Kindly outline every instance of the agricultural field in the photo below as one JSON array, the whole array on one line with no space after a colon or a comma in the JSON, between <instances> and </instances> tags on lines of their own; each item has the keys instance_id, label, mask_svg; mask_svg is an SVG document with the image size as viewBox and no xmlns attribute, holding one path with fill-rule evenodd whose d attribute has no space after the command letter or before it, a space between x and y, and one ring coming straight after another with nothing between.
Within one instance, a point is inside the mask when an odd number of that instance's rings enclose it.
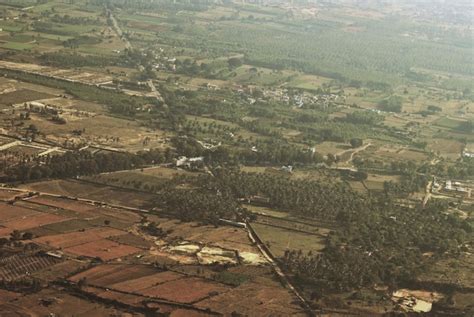
<instances>
[{"instance_id":1,"label":"agricultural field","mask_svg":"<svg viewBox=\"0 0 474 317\"><path fill-rule=\"evenodd\" d=\"M108 173L97 175L90 177L85 177L84 181L88 181L97 184L98 186L103 185L115 186L119 188L128 188L132 190L139 190L152 192L161 186L167 185L168 186L173 186L169 183L176 177L196 176L199 173L194 173L181 169L162 167L150 167L137 170L131 170ZM143 195L148 196L145 192Z\"/></svg>"},{"instance_id":2,"label":"agricultural field","mask_svg":"<svg viewBox=\"0 0 474 317\"><path fill-rule=\"evenodd\" d=\"M105 305L94 303L88 300L75 296L70 295L60 291L54 290L43 290L41 292L25 296L20 296L11 300L6 299L4 303L1 304L0 308L4 314L35 314L39 315L56 314L66 314L72 311L79 315L95 316L118 315L126 314L135 317L144 316L144 314L136 313L130 313L124 310L109 307Z\"/></svg>"},{"instance_id":3,"label":"agricultural field","mask_svg":"<svg viewBox=\"0 0 474 317\"><path fill-rule=\"evenodd\" d=\"M285 251L292 249L301 250L306 253L309 251L316 252L321 251L324 247L324 236L316 235L310 233L300 232L297 230L289 230L285 228L280 228L272 224L268 225L264 224L256 223L253 227L275 256L280 257L284 256Z\"/></svg>"},{"instance_id":4,"label":"agricultural field","mask_svg":"<svg viewBox=\"0 0 474 317\"><path fill-rule=\"evenodd\" d=\"M52 95L47 94L31 90L25 89L22 89L2 94L1 95L1 100L2 104L6 105L13 104L18 104L23 103L29 101L39 100L43 99L47 99L52 97Z\"/></svg>"},{"instance_id":5,"label":"agricultural field","mask_svg":"<svg viewBox=\"0 0 474 317\"><path fill-rule=\"evenodd\" d=\"M83 198L100 201L105 201L111 204L125 204L132 207L143 207L149 205L151 201L155 198L152 194L144 193L131 193L124 189L116 188L104 185L78 181L79 180L54 180L50 181L41 182L24 185L24 188L30 190L51 193L58 195L73 197ZM85 208L81 203L79 208Z\"/></svg>"},{"instance_id":6,"label":"agricultural field","mask_svg":"<svg viewBox=\"0 0 474 317\"><path fill-rule=\"evenodd\" d=\"M117 292L122 295L113 299L128 307L154 310L153 305L142 306L141 301L146 298L158 307L162 304L172 311L183 309L199 313L208 310L225 313L227 308L217 306L211 298L232 292L231 298L245 300L251 291L258 295L264 303L272 299L270 312L287 311L302 313L301 308L292 304L292 294L277 284L267 261L242 228L204 226L197 223L185 223L171 219L126 210L58 196L36 195L17 199L14 204L1 204L0 209L0 231L3 236L9 236L32 246L27 254L14 254L2 256L1 260L0 281L15 281L30 274L41 281L60 281L67 277L68 283L80 285L86 281L88 286L80 286L82 294L93 294L106 301ZM29 193L5 189L0 191L6 197ZM13 292L11 298L7 295L2 303L6 311L10 309L9 302L15 297ZM132 303L126 298L121 298L126 293L142 299ZM252 275L252 267L266 271L265 275ZM54 293L54 289L45 289L38 293L38 297L45 293ZM50 303L59 310L64 301ZM100 288L106 288L112 293L104 294L98 292ZM233 269L227 272L219 267L224 264ZM271 283L276 285L267 289L259 287ZM124 224L120 229L115 227L116 222ZM192 263L195 267L190 270L185 267Z\"/></svg>"},{"instance_id":7,"label":"agricultural field","mask_svg":"<svg viewBox=\"0 0 474 317\"><path fill-rule=\"evenodd\" d=\"M474 148L474 74L471 6L465 1L336 1L86 0L0 0L0 315L67 316L73 309L78 316L400 316L424 313L439 316L472 316L472 279Z\"/></svg>"}]
</instances>

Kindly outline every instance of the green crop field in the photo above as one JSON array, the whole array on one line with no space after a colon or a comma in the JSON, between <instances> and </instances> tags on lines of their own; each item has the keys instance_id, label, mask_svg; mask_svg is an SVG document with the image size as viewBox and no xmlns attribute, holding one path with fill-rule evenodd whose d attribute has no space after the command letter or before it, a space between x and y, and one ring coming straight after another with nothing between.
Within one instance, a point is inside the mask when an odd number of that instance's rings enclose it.
<instances>
[{"instance_id":1,"label":"green crop field","mask_svg":"<svg viewBox=\"0 0 474 317\"><path fill-rule=\"evenodd\" d=\"M30 49L34 47L34 45L29 43L10 42L1 45L1 47L9 49L18 50L26 50Z\"/></svg>"}]
</instances>

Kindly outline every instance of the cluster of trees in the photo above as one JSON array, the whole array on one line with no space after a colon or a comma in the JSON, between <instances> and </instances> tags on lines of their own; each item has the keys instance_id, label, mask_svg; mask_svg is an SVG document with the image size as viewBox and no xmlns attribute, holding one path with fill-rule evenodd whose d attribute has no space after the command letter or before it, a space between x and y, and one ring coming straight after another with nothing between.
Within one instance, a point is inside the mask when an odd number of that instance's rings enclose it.
<instances>
[{"instance_id":1,"label":"cluster of trees","mask_svg":"<svg viewBox=\"0 0 474 317\"><path fill-rule=\"evenodd\" d=\"M297 164L306 164L319 163L323 162L322 156L307 149L283 142L276 139L260 140L255 142L253 146L245 143L246 147L217 146L211 149L206 149L193 138L178 137L171 140L178 153L190 157L203 156L207 162L213 165L218 164L232 165L239 164L288 164L292 165Z\"/></svg>"},{"instance_id":2,"label":"cluster of trees","mask_svg":"<svg viewBox=\"0 0 474 317\"><path fill-rule=\"evenodd\" d=\"M459 255L469 234L472 234L472 227L468 222L461 220L455 216L446 216L445 211L447 206L438 202L432 203L422 210L398 207L384 200L370 202L366 209L355 211L359 215L348 222L340 222L342 227L328 236L326 243L326 249L320 254L305 254L295 251L286 253L283 260L288 270L292 271L302 286L310 286L314 289L322 291L343 291L356 289L373 285L377 283L388 285L393 288L401 286L408 287L416 280L416 276L437 259L448 254L454 257ZM433 257L426 257L422 255L427 252L433 252Z\"/></svg>"},{"instance_id":3,"label":"cluster of trees","mask_svg":"<svg viewBox=\"0 0 474 317\"><path fill-rule=\"evenodd\" d=\"M412 174L405 174L400 177L400 182L396 183L392 181L385 181L383 185L384 193L387 195L398 196L402 196L415 193L423 190L426 186L428 182L429 178L428 176L421 174L414 173Z\"/></svg>"},{"instance_id":4,"label":"cluster of trees","mask_svg":"<svg viewBox=\"0 0 474 317\"><path fill-rule=\"evenodd\" d=\"M388 172L405 176L413 176L417 174L433 175L441 177L447 177L457 179L466 179L474 176L474 159L467 157L460 158L455 164L451 164L443 160L442 160L435 164L428 163L418 164L413 161L398 161L386 162L378 160L364 159L357 157L353 160L354 165L360 169L369 170L373 169L380 170L384 170Z\"/></svg>"},{"instance_id":5,"label":"cluster of trees","mask_svg":"<svg viewBox=\"0 0 474 317\"><path fill-rule=\"evenodd\" d=\"M200 186L211 192L234 199L247 199L251 201L255 196L266 198L270 207L286 211L300 216L316 218L332 221L340 227L329 235L326 242L326 249L320 254L303 254L297 251L287 252L283 260L288 270L292 271L303 286L309 284L313 287L320 287L326 290L347 290L384 282L391 286L406 285L415 279L416 275L430 262L421 254L434 251L435 257L441 256L447 252L453 255L459 254L467 237L472 231L471 225L467 222L445 213L447 206L443 203L435 201L422 210L399 207L392 203L390 197L382 196L368 197L355 192L341 183L330 184L308 181L295 181L283 176L263 174L250 174L222 169L213 170L215 177L204 175L197 178L191 183L195 186Z\"/></svg>"},{"instance_id":6,"label":"cluster of trees","mask_svg":"<svg viewBox=\"0 0 474 317\"><path fill-rule=\"evenodd\" d=\"M19 181L23 182L31 180L36 180L44 178L63 178L97 174L103 172L108 172L134 168L138 168L146 164L156 164L172 160L173 155L170 151L164 152L155 149L155 150L141 152L136 154L112 152L108 153L99 153L94 155L90 152L86 151L68 152L62 155L47 156L43 158L37 158L33 161L24 161L17 165L10 167L7 166L4 171L4 181Z\"/></svg>"},{"instance_id":7,"label":"cluster of trees","mask_svg":"<svg viewBox=\"0 0 474 317\"><path fill-rule=\"evenodd\" d=\"M40 62L45 65L51 66L62 67L71 67L71 68L92 66L97 67L103 67L115 65L118 61L116 58L108 56L106 57L95 55L87 55L87 56L76 53L72 53L61 51L56 52L44 53L39 58Z\"/></svg>"},{"instance_id":8,"label":"cluster of trees","mask_svg":"<svg viewBox=\"0 0 474 317\"><path fill-rule=\"evenodd\" d=\"M2 69L0 73L16 79L41 85L53 87L59 89L63 89L68 93L77 97L82 100L95 102L106 105L112 113L130 116L133 116L137 111L137 109L146 104L160 104L155 98L149 98L134 96L130 96L106 89L103 89L95 86L78 83L73 83L48 77L11 70Z\"/></svg>"},{"instance_id":9,"label":"cluster of trees","mask_svg":"<svg viewBox=\"0 0 474 317\"><path fill-rule=\"evenodd\" d=\"M424 117L428 117L426 116L432 115L441 111L443 109L437 106L432 105L428 105L426 109L424 110L419 111L418 113L422 115Z\"/></svg>"},{"instance_id":10,"label":"cluster of trees","mask_svg":"<svg viewBox=\"0 0 474 317\"><path fill-rule=\"evenodd\" d=\"M56 14L50 17L51 22L67 24L80 25L100 25L101 23L100 19L98 17L95 19L90 18L86 17L81 17L65 15L60 15Z\"/></svg>"},{"instance_id":11,"label":"cluster of trees","mask_svg":"<svg viewBox=\"0 0 474 317\"><path fill-rule=\"evenodd\" d=\"M176 72L182 74L193 76L201 76L207 78L212 78L216 75L213 76L215 69L212 64L206 63L201 63L200 65L194 60L187 58L182 61L178 59L175 63L176 67Z\"/></svg>"},{"instance_id":12,"label":"cluster of trees","mask_svg":"<svg viewBox=\"0 0 474 317\"><path fill-rule=\"evenodd\" d=\"M384 117L383 116L372 111L356 111L346 115L345 121L355 124L360 124L375 125L383 121Z\"/></svg>"},{"instance_id":13,"label":"cluster of trees","mask_svg":"<svg viewBox=\"0 0 474 317\"><path fill-rule=\"evenodd\" d=\"M264 164L287 164L291 165L300 164L322 163L323 159L320 154L314 153L309 149L300 147L275 139L257 141L254 148L237 149L233 151L233 157L237 163L238 162L245 164L257 165Z\"/></svg>"},{"instance_id":14,"label":"cluster of trees","mask_svg":"<svg viewBox=\"0 0 474 317\"><path fill-rule=\"evenodd\" d=\"M27 293L34 293L38 292L42 288L40 280L39 280L35 278L21 278L23 279L10 280L12 281L4 279L0 280L0 288L3 289L12 291L16 292Z\"/></svg>"},{"instance_id":15,"label":"cluster of trees","mask_svg":"<svg viewBox=\"0 0 474 317\"><path fill-rule=\"evenodd\" d=\"M66 36L71 35L70 31L60 27L58 27L58 25L54 23L43 21L36 21L32 23L32 28L33 26L34 30L40 33L44 33L57 35Z\"/></svg>"},{"instance_id":16,"label":"cluster of trees","mask_svg":"<svg viewBox=\"0 0 474 317\"><path fill-rule=\"evenodd\" d=\"M442 177L448 177L454 179L468 179L474 177L474 158L467 157L463 157L455 162L454 164L450 164L447 162L441 161L434 165L427 163L420 166L419 171L423 173L434 175Z\"/></svg>"},{"instance_id":17,"label":"cluster of trees","mask_svg":"<svg viewBox=\"0 0 474 317\"><path fill-rule=\"evenodd\" d=\"M165 236L166 236L167 233L161 228L159 227L159 223L153 222L148 222L150 223L143 224L141 227L142 230L146 232L146 233L155 237L157 237L161 238Z\"/></svg>"},{"instance_id":18,"label":"cluster of trees","mask_svg":"<svg viewBox=\"0 0 474 317\"><path fill-rule=\"evenodd\" d=\"M287 251L281 260L287 270L292 272L300 286L322 291L346 291L381 283L394 287L401 286L408 286L425 267L443 255L458 256L463 249L466 239L473 230L472 225L468 222L446 213L447 205L443 202L433 201L424 208L406 208L395 205L389 197L390 193L368 196L357 193L342 183L326 184L314 181L299 181L280 175L244 173L224 168L213 169L214 177L207 174L180 180L189 186L164 187L160 193L159 205L165 210L186 221L199 221L216 224L220 218L230 218L234 219L251 218L249 212L239 206L238 201L254 201L257 197L269 207L286 211L299 216L318 219L331 223L336 229L330 232L326 239L326 247L321 253L315 254L311 253L305 254L297 250ZM427 251L434 254L432 258L423 256Z\"/></svg>"},{"instance_id":19,"label":"cluster of trees","mask_svg":"<svg viewBox=\"0 0 474 317\"><path fill-rule=\"evenodd\" d=\"M399 135L394 132L390 131L378 124L384 117L374 112L357 111L343 119L329 119L330 109L304 109L296 113L288 111L288 105L282 102L266 100L257 102L253 104L248 103L246 95L232 92L225 89L203 93L187 91L172 91L164 86L160 86L160 91L170 109L176 114L190 114L200 116L207 116L214 119L231 122L248 131L285 142L281 132L283 128L301 131L299 138L302 143L309 145L323 141L346 142L353 138L371 138L388 139L394 136L401 139ZM203 133L210 133L214 139L230 141L226 133L220 133L224 129L209 129L205 132L195 125L190 129L190 124L185 124L185 132L189 135L198 134L201 138ZM244 116L255 117L259 120L242 120Z\"/></svg>"},{"instance_id":20,"label":"cluster of trees","mask_svg":"<svg viewBox=\"0 0 474 317\"><path fill-rule=\"evenodd\" d=\"M166 187L159 194L159 199L157 202L163 211L171 214L184 221L197 221L217 226L222 218L234 220L240 220L245 218L249 215L249 211L241 207L237 202L232 195L225 191L221 191L215 188L208 188L204 182L200 188L190 189L181 189Z\"/></svg>"},{"instance_id":21,"label":"cluster of trees","mask_svg":"<svg viewBox=\"0 0 474 317\"><path fill-rule=\"evenodd\" d=\"M473 133L474 129L474 121L470 120L465 121L461 122L457 128L457 129L459 132L468 133Z\"/></svg>"},{"instance_id":22,"label":"cluster of trees","mask_svg":"<svg viewBox=\"0 0 474 317\"><path fill-rule=\"evenodd\" d=\"M388 173L401 175L400 182L396 183L392 181L388 181L384 182L384 192L393 196L404 196L422 190L426 187L430 173L426 174L423 172L421 166L412 161L396 161L388 162L378 161L356 157L353 161L354 165L358 167L361 171L368 170L373 170L382 171Z\"/></svg>"},{"instance_id":23,"label":"cluster of trees","mask_svg":"<svg viewBox=\"0 0 474 317\"><path fill-rule=\"evenodd\" d=\"M353 210L364 209L366 206L365 197L353 191L346 185L339 182L332 184L324 184L320 182L308 180L303 181L297 180L293 180L286 176L282 175L264 174L244 173L222 168L213 170L215 177L204 175L197 177L193 182L196 186L202 184L216 191L224 192L236 199L251 200L255 196L267 198L269 206L276 209L285 210L298 215L329 220L339 218L338 213L343 212L347 214L346 222L352 217Z\"/></svg>"},{"instance_id":24,"label":"cluster of trees","mask_svg":"<svg viewBox=\"0 0 474 317\"><path fill-rule=\"evenodd\" d=\"M379 109L387 112L391 112L400 113L402 110L403 101L402 97L393 95L388 98L382 100L378 103L378 107Z\"/></svg>"},{"instance_id":25,"label":"cluster of trees","mask_svg":"<svg viewBox=\"0 0 474 317\"><path fill-rule=\"evenodd\" d=\"M101 43L101 39L96 37L86 36L79 36L67 40L62 43L65 48L70 48L75 49L79 47L81 45L92 45Z\"/></svg>"},{"instance_id":26,"label":"cluster of trees","mask_svg":"<svg viewBox=\"0 0 474 317\"><path fill-rule=\"evenodd\" d=\"M183 130L187 135L218 135L222 138L230 141L236 133L240 130L239 127L234 127L230 125L219 124L214 121L208 123L206 122L200 122L196 120L189 120L184 123Z\"/></svg>"}]
</instances>

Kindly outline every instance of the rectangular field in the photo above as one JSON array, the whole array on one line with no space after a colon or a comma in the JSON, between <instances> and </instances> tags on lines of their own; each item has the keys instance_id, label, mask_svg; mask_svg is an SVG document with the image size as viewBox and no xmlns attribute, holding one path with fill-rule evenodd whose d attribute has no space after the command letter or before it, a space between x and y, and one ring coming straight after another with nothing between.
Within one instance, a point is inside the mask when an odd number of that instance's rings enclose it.
<instances>
[{"instance_id":1,"label":"rectangular field","mask_svg":"<svg viewBox=\"0 0 474 317\"><path fill-rule=\"evenodd\" d=\"M28 216L37 215L41 213L35 212L36 211L30 209L12 205L6 203L0 202L0 224L20 218L20 219Z\"/></svg>"},{"instance_id":2,"label":"rectangular field","mask_svg":"<svg viewBox=\"0 0 474 317\"><path fill-rule=\"evenodd\" d=\"M23 186L21 186L30 190L44 192L71 197L85 198L93 200L102 201L107 203L132 207L143 207L150 204L156 197L155 195L116 188L110 186L93 184L74 180L54 180L28 184ZM55 203L58 207L71 210L74 200L68 200L66 205ZM79 203L76 210L75 206L73 210L82 211L87 211L94 208L85 208L83 203Z\"/></svg>"},{"instance_id":3,"label":"rectangular field","mask_svg":"<svg viewBox=\"0 0 474 317\"><path fill-rule=\"evenodd\" d=\"M117 236L113 236L108 238L109 240L117 242L117 243L129 245L138 248L145 249L149 249L153 244L153 243L138 236L130 233L128 233L123 235Z\"/></svg>"},{"instance_id":4,"label":"rectangular field","mask_svg":"<svg viewBox=\"0 0 474 317\"><path fill-rule=\"evenodd\" d=\"M103 287L107 287L111 285L117 284L131 280L155 274L160 271L151 266L141 265L111 264L105 264L97 266L85 271L72 276L69 280L76 282L83 278L87 278L88 284Z\"/></svg>"},{"instance_id":5,"label":"rectangular field","mask_svg":"<svg viewBox=\"0 0 474 317\"><path fill-rule=\"evenodd\" d=\"M238 287L221 294L203 300L195 304L198 307L204 308L208 307L213 310L221 312L223 315L228 316L235 310L249 316L305 316L302 310L297 308L298 306L294 305L295 298L285 289L274 285L266 285L252 282L246 283Z\"/></svg>"},{"instance_id":6,"label":"rectangular field","mask_svg":"<svg viewBox=\"0 0 474 317\"><path fill-rule=\"evenodd\" d=\"M0 103L5 105L22 103L30 101L45 99L53 98L54 96L50 94L45 93L27 89L20 89L15 91L6 93L4 94L0 94Z\"/></svg>"},{"instance_id":7,"label":"rectangular field","mask_svg":"<svg viewBox=\"0 0 474 317\"><path fill-rule=\"evenodd\" d=\"M105 238L116 235L122 235L126 232L116 229L104 227L100 228L96 228L83 231L67 233L43 237L32 240L37 243L44 244L57 248L68 248L104 239Z\"/></svg>"},{"instance_id":8,"label":"rectangular field","mask_svg":"<svg viewBox=\"0 0 474 317\"><path fill-rule=\"evenodd\" d=\"M324 238L318 235L292 231L285 229L266 225L258 223L254 223L252 226L263 241L263 242L267 244L274 255L282 258L286 250L302 250L304 254L309 251L318 252L325 248Z\"/></svg>"},{"instance_id":9,"label":"rectangular field","mask_svg":"<svg viewBox=\"0 0 474 317\"><path fill-rule=\"evenodd\" d=\"M169 271L164 271L166 272L161 272L151 275L144 276L139 278L118 283L109 285L110 288L126 292L131 292L140 293L144 290L164 283L180 279L186 276L185 275Z\"/></svg>"},{"instance_id":10,"label":"rectangular field","mask_svg":"<svg viewBox=\"0 0 474 317\"><path fill-rule=\"evenodd\" d=\"M131 246L125 245L120 244L110 240L104 239L95 241L73 246L68 248L64 249L65 252L70 253L81 256L85 256L93 258L99 258L106 261L126 256L131 254L136 253L143 250Z\"/></svg>"},{"instance_id":11,"label":"rectangular field","mask_svg":"<svg viewBox=\"0 0 474 317\"><path fill-rule=\"evenodd\" d=\"M154 297L182 303L193 303L208 297L223 293L224 293L232 288L224 285L199 278L192 277L172 281L141 291L140 293L146 296Z\"/></svg>"},{"instance_id":12,"label":"rectangular field","mask_svg":"<svg viewBox=\"0 0 474 317\"><path fill-rule=\"evenodd\" d=\"M19 219L16 218L2 223L3 226L10 228L14 230L24 230L41 226L53 223L57 223L68 219L59 215L44 213L36 213L30 215L24 216Z\"/></svg>"}]
</instances>

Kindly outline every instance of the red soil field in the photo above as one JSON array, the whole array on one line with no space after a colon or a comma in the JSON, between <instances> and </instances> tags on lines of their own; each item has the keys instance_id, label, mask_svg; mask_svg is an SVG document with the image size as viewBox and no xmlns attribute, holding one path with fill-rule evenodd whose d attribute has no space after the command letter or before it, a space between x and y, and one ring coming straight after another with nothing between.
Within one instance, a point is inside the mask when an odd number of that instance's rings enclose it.
<instances>
[{"instance_id":1,"label":"red soil field","mask_svg":"<svg viewBox=\"0 0 474 317\"><path fill-rule=\"evenodd\" d=\"M152 246L153 246L153 242L152 242L141 237L133 234L132 233L128 233L123 235L110 237L108 239L116 242L119 243L128 245L147 250Z\"/></svg>"},{"instance_id":2,"label":"red soil field","mask_svg":"<svg viewBox=\"0 0 474 317\"><path fill-rule=\"evenodd\" d=\"M140 222L141 218L137 213L136 213L121 209L102 207L96 207L98 208L94 209L94 213L110 217L121 220L127 222L133 223Z\"/></svg>"},{"instance_id":3,"label":"red soil field","mask_svg":"<svg viewBox=\"0 0 474 317\"><path fill-rule=\"evenodd\" d=\"M143 307L142 302L148 298L146 298L141 296L129 294L125 294L111 290L105 291L104 289L91 286L83 287L83 291L85 291L89 293L94 294L102 298L107 299L115 300L132 306Z\"/></svg>"},{"instance_id":4,"label":"red soil field","mask_svg":"<svg viewBox=\"0 0 474 317\"><path fill-rule=\"evenodd\" d=\"M2 189L0 189L0 200L9 200L14 198L14 197L22 194L22 192L10 190Z\"/></svg>"},{"instance_id":5,"label":"red soil field","mask_svg":"<svg viewBox=\"0 0 474 317\"><path fill-rule=\"evenodd\" d=\"M160 222L160 227L164 230L172 229L173 230L169 237L179 237L184 240L200 242L204 244L211 244L225 248L234 249L238 249L242 251L254 251L255 249L252 245L245 230L238 228L224 226L216 228L212 226L197 226L197 224L192 222L188 223L182 223L173 219L162 219L157 222Z\"/></svg>"},{"instance_id":6,"label":"red soil field","mask_svg":"<svg viewBox=\"0 0 474 317\"><path fill-rule=\"evenodd\" d=\"M32 240L35 242L52 246L58 248L67 248L103 239L111 236L118 235L122 235L126 232L116 229L111 228L103 227L82 231L69 233L49 236L39 238Z\"/></svg>"},{"instance_id":7,"label":"red soil field","mask_svg":"<svg viewBox=\"0 0 474 317\"><path fill-rule=\"evenodd\" d=\"M0 290L0 304L2 304L8 302L17 298L22 294L20 294L4 290Z\"/></svg>"},{"instance_id":8,"label":"red soil field","mask_svg":"<svg viewBox=\"0 0 474 317\"><path fill-rule=\"evenodd\" d=\"M10 235L13 231L13 229L4 227L0 227L0 237L6 237L10 236Z\"/></svg>"},{"instance_id":9,"label":"red soil field","mask_svg":"<svg viewBox=\"0 0 474 317\"><path fill-rule=\"evenodd\" d=\"M298 305L293 304L295 298L285 289L278 285L273 286L256 283L246 283L225 293L206 299L195 304L195 306L203 308L209 308L214 311L220 312L224 315L229 315L234 311L238 311L244 315L261 316L285 316L306 315Z\"/></svg>"},{"instance_id":10,"label":"red soil field","mask_svg":"<svg viewBox=\"0 0 474 317\"><path fill-rule=\"evenodd\" d=\"M142 265L128 265L106 264L104 265L100 265L75 275L69 279L74 282L76 282L85 277L90 285L94 285L103 287L107 287L110 285L117 284L126 281L157 273L156 269L150 266Z\"/></svg>"},{"instance_id":11,"label":"red soil field","mask_svg":"<svg viewBox=\"0 0 474 317\"><path fill-rule=\"evenodd\" d=\"M170 317L203 317L208 316L210 315L203 312L200 312L195 310L181 309L177 309L170 314Z\"/></svg>"},{"instance_id":12,"label":"red soil field","mask_svg":"<svg viewBox=\"0 0 474 317\"><path fill-rule=\"evenodd\" d=\"M41 214L33 210L4 203L0 203L0 223L4 223L5 222L13 219L31 215L36 214Z\"/></svg>"},{"instance_id":13,"label":"red soil field","mask_svg":"<svg viewBox=\"0 0 474 317\"><path fill-rule=\"evenodd\" d=\"M166 272L162 272L147 276L144 276L139 278L118 283L109 285L110 288L126 292L131 292L138 293L142 290L167 282L179 279L185 277L185 275L169 271L164 271Z\"/></svg>"},{"instance_id":14,"label":"red soil field","mask_svg":"<svg viewBox=\"0 0 474 317\"><path fill-rule=\"evenodd\" d=\"M140 294L147 296L159 298L182 303L192 303L203 299L209 296L211 292L216 292L220 293L228 291L231 288L222 284L209 281L199 278L191 277L168 282L145 290L140 291Z\"/></svg>"},{"instance_id":15,"label":"red soil field","mask_svg":"<svg viewBox=\"0 0 474 317\"><path fill-rule=\"evenodd\" d=\"M177 307L173 305L168 305L160 303L153 303L149 302L150 299L142 296L130 294L126 294L110 290L105 291L105 290L91 286L85 286L82 290L100 297L106 299L114 300L131 306L140 307L144 306L143 302L148 300L148 306L154 309L158 309L159 312L164 314L173 312Z\"/></svg>"},{"instance_id":16,"label":"red soil field","mask_svg":"<svg viewBox=\"0 0 474 317\"><path fill-rule=\"evenodd\" d=\"M98 257L104 261L114 259L136 253L143 250L137 248L126 245L122 245L112 241L105 239L78 245L64 249L65 252L83 256L94 257Z\"/></svg>"},{"instance_id":17,"label":"red soil field","mask_svg":"<svg viewBox=\"0 0 474 317\"><path fill-rule=\"evenodd\" d=\"M69 219L58 215L45 213L40 213L33 215L29 216L25 216L22 219L18 219L3 223L4 226L17 230L24 230L37 227L48 224L60 222Z\"/></svg>"}]
</instances>

